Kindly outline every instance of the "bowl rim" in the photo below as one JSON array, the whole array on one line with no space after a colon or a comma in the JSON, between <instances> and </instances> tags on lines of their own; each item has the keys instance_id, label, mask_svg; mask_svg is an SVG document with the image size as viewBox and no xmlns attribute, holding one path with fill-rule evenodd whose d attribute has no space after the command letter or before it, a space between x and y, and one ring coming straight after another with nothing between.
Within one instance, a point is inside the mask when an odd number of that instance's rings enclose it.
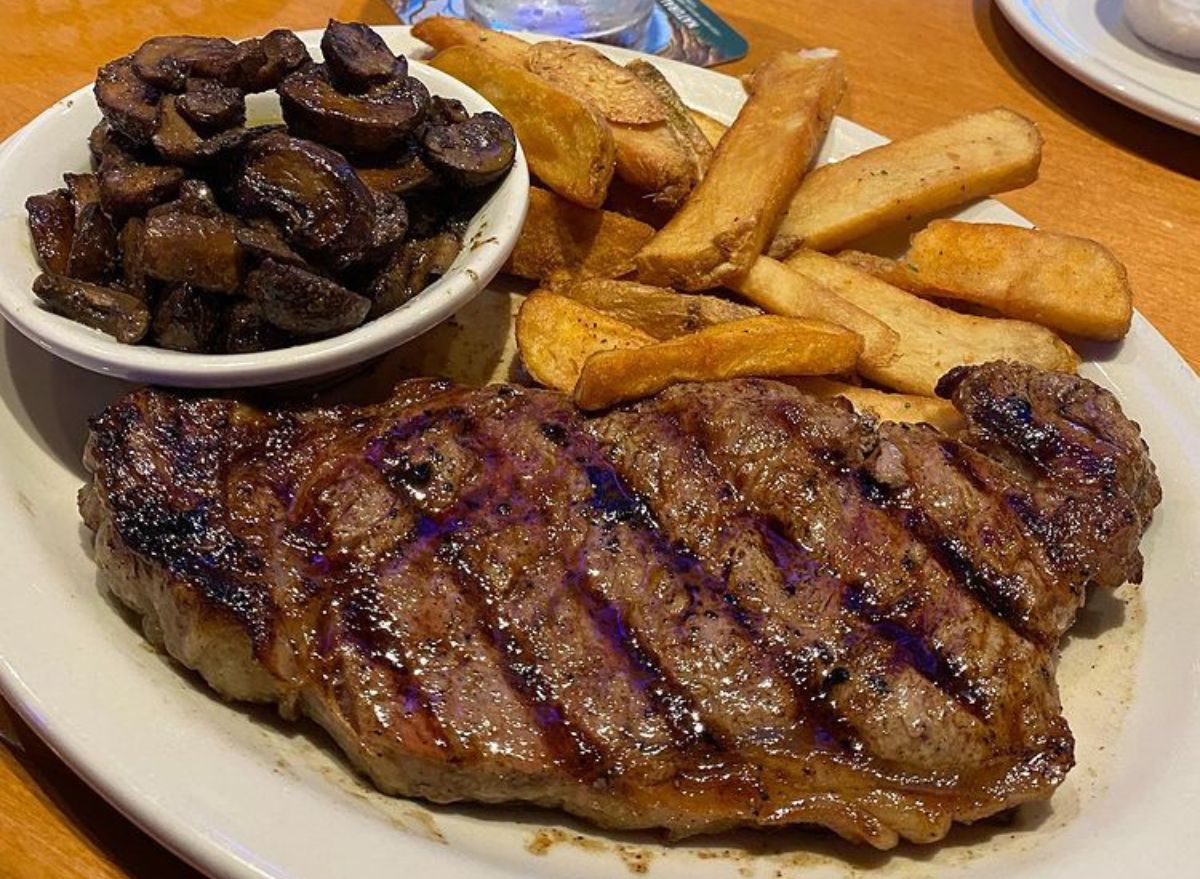
<instances>
[{"instance_id":1,"label":"bowl rim","mask_svg":"<svg viewBox=\"0 0 1200 879\"><path fill-rule=\"evenodd\" d=\"M43 349L78 366L116 378L178 387L228 388L278 384L335 373L372 359L430 330L470 302L497 275L514 247L528 208L529 171L519 140L513 166L505 179L471 219L461 251L449 270L408 302L389 313L336 336L270 351L241 354L199 354L117 342L113 337L43 308L27 285L12 281L0 264L0 312L14 328ZM89 83L51 105L0 145L0 175L5 174L8 163L53 119L82 105L98 113ZM432 94L463 100L473 111L499 111L468 85L420 61L409 58L409 73L424 82ZM29 260L35 259L30 245Z\"/></svg>"}]
</instances>

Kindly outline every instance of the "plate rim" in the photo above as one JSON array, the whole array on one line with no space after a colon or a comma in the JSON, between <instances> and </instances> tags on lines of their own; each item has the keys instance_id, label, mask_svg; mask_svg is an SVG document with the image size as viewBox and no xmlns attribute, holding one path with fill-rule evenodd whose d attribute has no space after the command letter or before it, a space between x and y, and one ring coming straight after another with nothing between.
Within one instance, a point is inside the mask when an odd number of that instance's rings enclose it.
<instances>
[{"instance_id":1,"label":"plate rim","mask_svg":"<svg viewBox=\"0 0 1200 879\"><path fill-rule=\"evenodd\" d=\"M1035 0L994 0L1005 18L1028 44L1065 72L1102 94L1144 115L1194 135L1200 135L1200 102L1192 104L1164 93L1127 74L1099 56L1089 54L1076 35L1070 31L1060 32L1044 22L1037 10L1045 4Z\"/></svg>"},{"instance_id":2,"label":"plate rim","mask_svg":"<svg viewBox=\"0 0 1200 879\"><path fill-rule=\"evenodd\" d=\"M228 876L238 879L274 879L284 874L270 872L262 863L240 856L228 846L223 846L201 828L179 819L174 813L159 809L152 793L144 789L138 781L121 774L119 767L88 759L88 736L71 726L56 725L42 698L27 685L19 672L0 650L0 691L23 720L70 768L127 818L144 830L159 843L195 867L211 875ZM1147 343L1172 359L1167 364L1176 370L1178 380L1189 384L1188 406L1200 413L1200 381L1195 372L1144 317L1135 312L1136 331L1146 336ZM737 83L736 79L728 75L644 55L667 69L684 68L688 74L718 84ZM882 135L838 116L851 135L862 140L864 150L871 142L880 143L887 141ZM409 27L400 25L385 25L376 27L384 36L409 34ZM489 876L519 875L498 864L488 864ZM624 50L613 50L614 57L637 57L640 53ZM1029 223L1002 203L991 199L1013 217ZM297 31L304 38L320 30ZM463 851L462 857L467 860L471 855ZM413 837L413 845L421 841Z\"/></svg>"}]
</instances>

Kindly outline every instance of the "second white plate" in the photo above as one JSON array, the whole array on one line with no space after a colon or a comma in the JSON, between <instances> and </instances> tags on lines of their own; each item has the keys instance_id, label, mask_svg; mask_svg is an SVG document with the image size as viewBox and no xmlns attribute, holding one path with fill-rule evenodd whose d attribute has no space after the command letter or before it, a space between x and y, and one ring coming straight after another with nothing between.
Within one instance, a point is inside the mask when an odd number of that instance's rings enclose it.
<instances>
[{"instance_id":1,"label":"second white plate","mask_svg":"<svg viewBox=\"0 0 1200 879\"><path fill-rule=\"evenodd\" d=\"M1200 134L1200 62L1163 52L1142 40L1132 31L1124 17L1123 0L995 0L1001 11L1018 32L1044 55L1067 72L1106 95L1144 114L1194 134Z\"/></svg>"}]
</instances>

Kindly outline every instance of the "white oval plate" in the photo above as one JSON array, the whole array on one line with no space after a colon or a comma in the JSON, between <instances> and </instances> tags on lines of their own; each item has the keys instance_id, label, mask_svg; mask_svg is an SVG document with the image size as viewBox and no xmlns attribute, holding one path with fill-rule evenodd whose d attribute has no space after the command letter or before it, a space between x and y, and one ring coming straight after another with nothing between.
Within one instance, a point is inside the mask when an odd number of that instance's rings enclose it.
<instances>
[{"instance_id":1,"label":"white oval plate","mask_svg":"<svg viewBox=\"0 0 1200 879\"><path fill-rule=\"evenodd\" d=\"M442 878L627 876L629 868L660 879L791 875L842 876L864 869L877 876L1104 877L1193 875L1200 856L1193 820L1200 802L1200 606L1197 512L1200 508L1200 381L1140 315L1122 347L1096 353L1085 374L1117 391L1127 412L1142 423L1167 494L1145 541L1145 586L1093 596L1065 650L1060 677L1067 713L1078 738L1078 765L1048 805L1022 808L1012 824L957 828L945 843L881 854L845 845L826 834L796 831L742 834L666 847L649 835L604 835L551 811L480 807L438 808L381 796L355 777L319 731L275 721L269 711L222 704L200 681L146 647L140 634L97 590L89 542L73 504L84 474L79 462L87 418L129 387L72 367L37 349L11 329L0 337L0 449L0 531L5 542L5 580L0 592L0 685L8 699L61 756L116 806L180 856L217 877L437 876ZM689 103L729 120L743 97L736 79L700 69L656 60ZM840 119L830 139L828 154L839 156L877 144L881 138ZM1023 222L994 201L964 211L967 218ZM397 51L418 49L405 29L384 30Z\"/></svg>"},{"instance_id":2,"label":"white oval plate","mask_svg":"<svg viewBox=\"0 0 1200 879\"><path fill-rule=\"evenodd\" d=\"M472 218L464 235L464 246L448 270L420 293L390 313L333 337L270 351L244 354L194 354L143 345L124 345L108 335L43 308L30 289L39 271L28 236L24 201L29 195L61 186L64 171L88 171L87 137L101 117L88 85L57 102L9 139L0 152L0 313L36 344L75 364L116 378L182 387L225 388L280 384L340 372L377 356L429 330L469 303L501 269L519 235L527 206L528 172L523 151L518 148L512 171ZM435 94L458 99L472 112L495 110L480 94L446 74L418 62L410 70ZM272 92L250 96L247 110L253 125L281 120L277 96ZM315 31L308 41L309 50L317 54L320 36Z\"/></svg>"},{"instance_id":3,"label":"white oval plate","mask_svg":"<svg viewBox=\"0 0 1200 879\"><path fill-rule=\"evenodd\" d=\"M1019 33L1044 55L1064 70L1104 94L1144 114L1194 134L1200 134L1200 62L1162 51L1144 41L1133 32L1124 18L1123 0L996 0L1004 15Z\"/></svg>"}]
</instances>

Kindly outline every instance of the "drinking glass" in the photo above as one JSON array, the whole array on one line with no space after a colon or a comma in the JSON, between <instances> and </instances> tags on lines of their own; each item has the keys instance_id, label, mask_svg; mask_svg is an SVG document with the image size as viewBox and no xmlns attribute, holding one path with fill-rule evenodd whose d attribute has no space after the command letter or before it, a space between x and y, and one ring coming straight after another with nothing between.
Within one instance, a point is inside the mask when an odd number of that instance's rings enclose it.
<instances>
[{"instance_id":1,"label":"drinking glass","mask_svg":"<svg viewBox=\"0 0 1200 879\"><path fill-rule=\"evenodd\" d=\"M470 18L495 29L522 30L638 48L645 39L655 0L465 0L465 11Z\"/></svg>"}]
</instances>

